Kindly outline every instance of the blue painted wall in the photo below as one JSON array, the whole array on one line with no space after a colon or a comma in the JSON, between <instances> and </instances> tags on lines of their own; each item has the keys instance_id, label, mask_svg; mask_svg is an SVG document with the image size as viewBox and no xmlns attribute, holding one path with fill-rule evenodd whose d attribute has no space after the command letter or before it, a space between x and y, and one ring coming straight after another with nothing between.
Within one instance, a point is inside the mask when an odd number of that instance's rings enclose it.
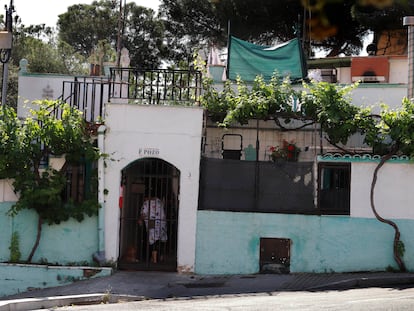
<instances>
[{"instance_id":1,"label":"blue painted wall","mask_svg":"<svg viewBox=\"0 0 414 311\"><path fill-rule=\"evenodd\" d=\"M208 211L198 211L197 227L196 258L195 272L199 274L250 274L259 272L259 245L261 237L284 238L292 239L290 272L314 272L318 273L331 272L383 271L389 266L397 268L393 256L393 245L394 231L390 226L380 223L376 219L358 218L352 218L348 216L315 216L259 213L243 213ZM414 233L414 220L395 220L401 231L401 238L405 245L406 250L404 258L408 270L414 271L414 242L411 238Z\"/></svg>"},{"instance_id":2,"label":"blue painted wall","mask_svg":"<svg viewBox=\"0 0 414 311\"><path fill-rule=\"evenodd\" d=\"M65 264L92 262L92 256L98 249L98 216L90 217L86 216L82 222L71 219L58 225L50 225L44 224L42 228L42 234L39 246L33 258L32 262L37 263L42 262ZM0 203L0 261L4 262L10 260L10 250L9 250L12 233L15 231L19 233L20 250L22 254L22 261L26 260L35 242L37 230L37 213L31 210L21 210L18 215L11 217L6 214L13 203Z\"/></svg>"}]
</instances>

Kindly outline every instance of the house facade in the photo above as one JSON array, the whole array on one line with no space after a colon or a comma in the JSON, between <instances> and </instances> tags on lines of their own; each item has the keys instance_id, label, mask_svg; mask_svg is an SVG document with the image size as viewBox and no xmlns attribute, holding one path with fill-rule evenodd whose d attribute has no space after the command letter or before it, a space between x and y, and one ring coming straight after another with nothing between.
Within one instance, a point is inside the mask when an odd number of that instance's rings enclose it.
<instances>
[{"instance_id":1,"label":"house facade","mask_svg":"<svg viewBox=\"0 0 414 311\"><path fill-rule=\"evenodd\" d=\"M114 80L100 88L98 107L81 106L92 119L101 114L103 121L97 132L98 146L106 156L98 163L100 214L79 225L81 229L70 223L48 228L60 233L61 239L71 241L74 248L64 256L45 247L62 247L46 235L41 242L35 262L45 257L49 261L73 261L97 259L102 262L114 262L122 269L164 270L205 274L248 274L262 272L331 272L380 271L397 268L393 258L393 229L375 219L369 200L373 170L380 159L369 156L354 157L337 155L335 149L321 142L319 130L315 127L299 132L281 132L269 121L251 122L247 125L222 129L206 118L203 110L194 103L194 96L186 98L194 104L188 106L162 105L162 94L181 94L199 91L194 85L187 84L191 79L181 78L178 89L153 92L153 84L146 89L145 76L131 88L129 77L114 72ZM354 105L370 105L382 101L396 108L407 93L405 59L386 57L388 71L375 73L365 68L361 72L352 67L352 58L346 63L326 64L322 62L310 64L310 68L319 69L321 78L337 83L351 83L355 77L370 77L353 92ZM398 224L405 247L404 261L409 271L414 269L414 244L411 240L414 216L411 206L410 180L414 177L414 169L408 158L397 158L386 164L381 170L375 195L378 212ZM44 89L53 88L53 94L64 94L65 90L59 77L38 76L23 72L19 78L19 116L24 115L24 102L46 97ZM275 163L270 160L269 147L280 145L285 141L294 143L302 149L297 162ZM139 221L145 206L159 201L158 209L165 215L158 228L166 234L158 237L150 221ZM10 245L11 234L16 228L16 219L4 217L4 245ZM7 182L3 181L3 202L0 206L6 211L16 198ZM359 151L369 151L359 137L353 137L347 146ZM19 226L22 249L31 244L31 237ZM140 91L147 97L137 100L121 94ZM35 224L35 215L17 215L28 222ZM8 250L4 247L0 253L2 260L7 261ZM91 93L86 86L82 98L87 98ZM79 85L68 79L71 90ZM179 79L181 72L176 72L171 79ZM113 88L108 99L106 89ZM156 260L151 256L154 250L157 254Z\"/></svg>"}]
</instances>

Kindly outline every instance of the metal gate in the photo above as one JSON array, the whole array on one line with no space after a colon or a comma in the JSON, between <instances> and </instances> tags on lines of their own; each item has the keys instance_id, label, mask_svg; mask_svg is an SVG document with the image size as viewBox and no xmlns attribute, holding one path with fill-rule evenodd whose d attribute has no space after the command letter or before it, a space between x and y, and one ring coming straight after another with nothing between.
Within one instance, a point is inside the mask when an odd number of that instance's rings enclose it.
<instances>
[{"instance_id":1,"label":"metal gate","mask_svg":"<svg viewBox=\"0 0 414 311\"><path fill-rule=\"evenodd\" d=\"M180 173L175 167L163 160L152 158L147 158L136 161L124 169L122 173L120 204L121 211L120 226L120 254L118 262L120 269L153 270L175 271L177 266L177 237L179 197L179 187Z\"/></svg>"}]
</instances>

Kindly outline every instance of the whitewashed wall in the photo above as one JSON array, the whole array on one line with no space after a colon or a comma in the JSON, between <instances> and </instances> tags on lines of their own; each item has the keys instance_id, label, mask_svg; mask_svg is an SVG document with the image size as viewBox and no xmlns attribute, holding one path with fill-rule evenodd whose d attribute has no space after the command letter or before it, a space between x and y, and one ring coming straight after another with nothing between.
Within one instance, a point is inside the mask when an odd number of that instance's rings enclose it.
<instances>
[{"instance_id":1,"label":"whitewashed wall","mask_svg":"<svg viewBox=\"0 0 414 311\"><path fill-rule=\"evenodd\" d=\"M378 107L380 103L384 103L391 108L396 108L401 107L402 99L407 96L407 86L403 84L399 85L375 84L360 84L356 89L352 91L352 103L358 106L372 106L374 105ZM377 112L380 110L377 108L372 111Z\"/></svg>"},{"instance_id":2,"label":"whitewashed wall","mask_svg":"<svg viewBox=\"0 0 414 311\"><path fill-rule=\"evenodd\" d=\"M13 180L7 179L0 179L0 203L5 202L16 202L18 198L14 192L13 187Z\"/></svg>"},{"instance_id":3,"label":"whitewashed wall","mask_svg":"<svg viewBox=\"0 0 414 311\"><path fill-rule=\"evenodd\" d=\"M34 107L31 103L35 100L50 99L57 99L62 93L63 81L73 81L73 76L38 74L29 74L27 75L19 75L18 92L18 117L26 117L28 114L30 109Z\"/></svg>"},{"instance_id":4,"label":"whitewashed wall","mask_svg":"<svg viewBox=\"0 0 414 311\"><path fill-rule=\"evenodd\" d=\"M341 68L337 68L337 79L339 83L344 84L350 84L352 83L351 74L351 68L349 67L339 67Z\"/></svg>"},{"instance_id":5,"label":"whitewashed wall","mask_svg":"<svg viewBox=\"0 0 414 311\"><path fill-rule=\"evenodd\" d=\"M408 66L408 62L407 57L403 56L398 57L397 55L397 57L393 57L389 59L390 68L389 75L389 83L406 84L408 83L408 71L407 73Z\"/></svg>"},{"instance_id":6,"label":"whitewashed wall","mask_svg":"<svg viewBox=\"0 0 414 311\"><path fill-rule=\"evenodd\" d=\"M178 226L178 271L185 272L194 272L196 228L196 220L198 201L200 154L203 112L202 108L195 108L171 106L158 106L154 105L148 106L121 104L109 104L107 108L105 144L105 152L114 160L108 160L105 170L105 184L104 188L108 190L105 203L105 255L107 260L117 260L119 248L119 221L120 217L118 203L121 172L127 165L138 159L146 157L145 150L157 150L149 157L157 157L166 161L177 167L180 172L180 200Z\"/></svg>"},{"instance_id":7,"label":"whitewashed wall","mask_svg":"<svg viewBox=\"0 0 414 311\"><path fill-rule=\"evenodd\" d=\"M375 189L375 202L377 211L382 217L392 219L414 219L414 188L413 184L414 178L414 164L404 163L386 163L380 170L378 176L377 185ZM375 217L370 206L370 190L373 173L377 163L373 162L353 162L351 168L351 217L371 218Z\"/></svg>"}]
</instances>

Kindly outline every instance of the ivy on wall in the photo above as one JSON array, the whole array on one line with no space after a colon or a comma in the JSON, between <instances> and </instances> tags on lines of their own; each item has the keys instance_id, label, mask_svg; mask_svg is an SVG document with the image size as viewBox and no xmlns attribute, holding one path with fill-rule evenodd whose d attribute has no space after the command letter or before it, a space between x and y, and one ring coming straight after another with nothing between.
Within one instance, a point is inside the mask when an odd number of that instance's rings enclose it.
<instances>
[{"instance_id":1,"label":"ivy on wall","mask_svg":"<svg viewBox=\"0 0 414 311\"><path fill-rule=\"evenodd\" d=\"M250 86L240 79L233 82L227 79L222 90L218 91L209 78L204 80L204 91L201 102L211 119L216 121L219 126L227 127L235 123L245 124L251 119L268 120L273 120L281 130L286 130L285 125L294 120L301 120L303 124L290 130L300 129L315 123L320 125L327 141L336 146L340 144L345 145L350 137L357 133L364 135L365 143L376 150L382 150L383 155L390 152L414 156L414 121L414 102L406 98L402 98L402 103L398 109L391 109L385 104L380 105L381 111L376 114L372 113L372 107L358 107L352 104L351 92L358 87L358 83L347 85L342 85L323 82L304 82L301 89L293 87L288 78L280 79L275 75L269 82L265 82L259 75Z\"/></svg>"}]
</instances>

